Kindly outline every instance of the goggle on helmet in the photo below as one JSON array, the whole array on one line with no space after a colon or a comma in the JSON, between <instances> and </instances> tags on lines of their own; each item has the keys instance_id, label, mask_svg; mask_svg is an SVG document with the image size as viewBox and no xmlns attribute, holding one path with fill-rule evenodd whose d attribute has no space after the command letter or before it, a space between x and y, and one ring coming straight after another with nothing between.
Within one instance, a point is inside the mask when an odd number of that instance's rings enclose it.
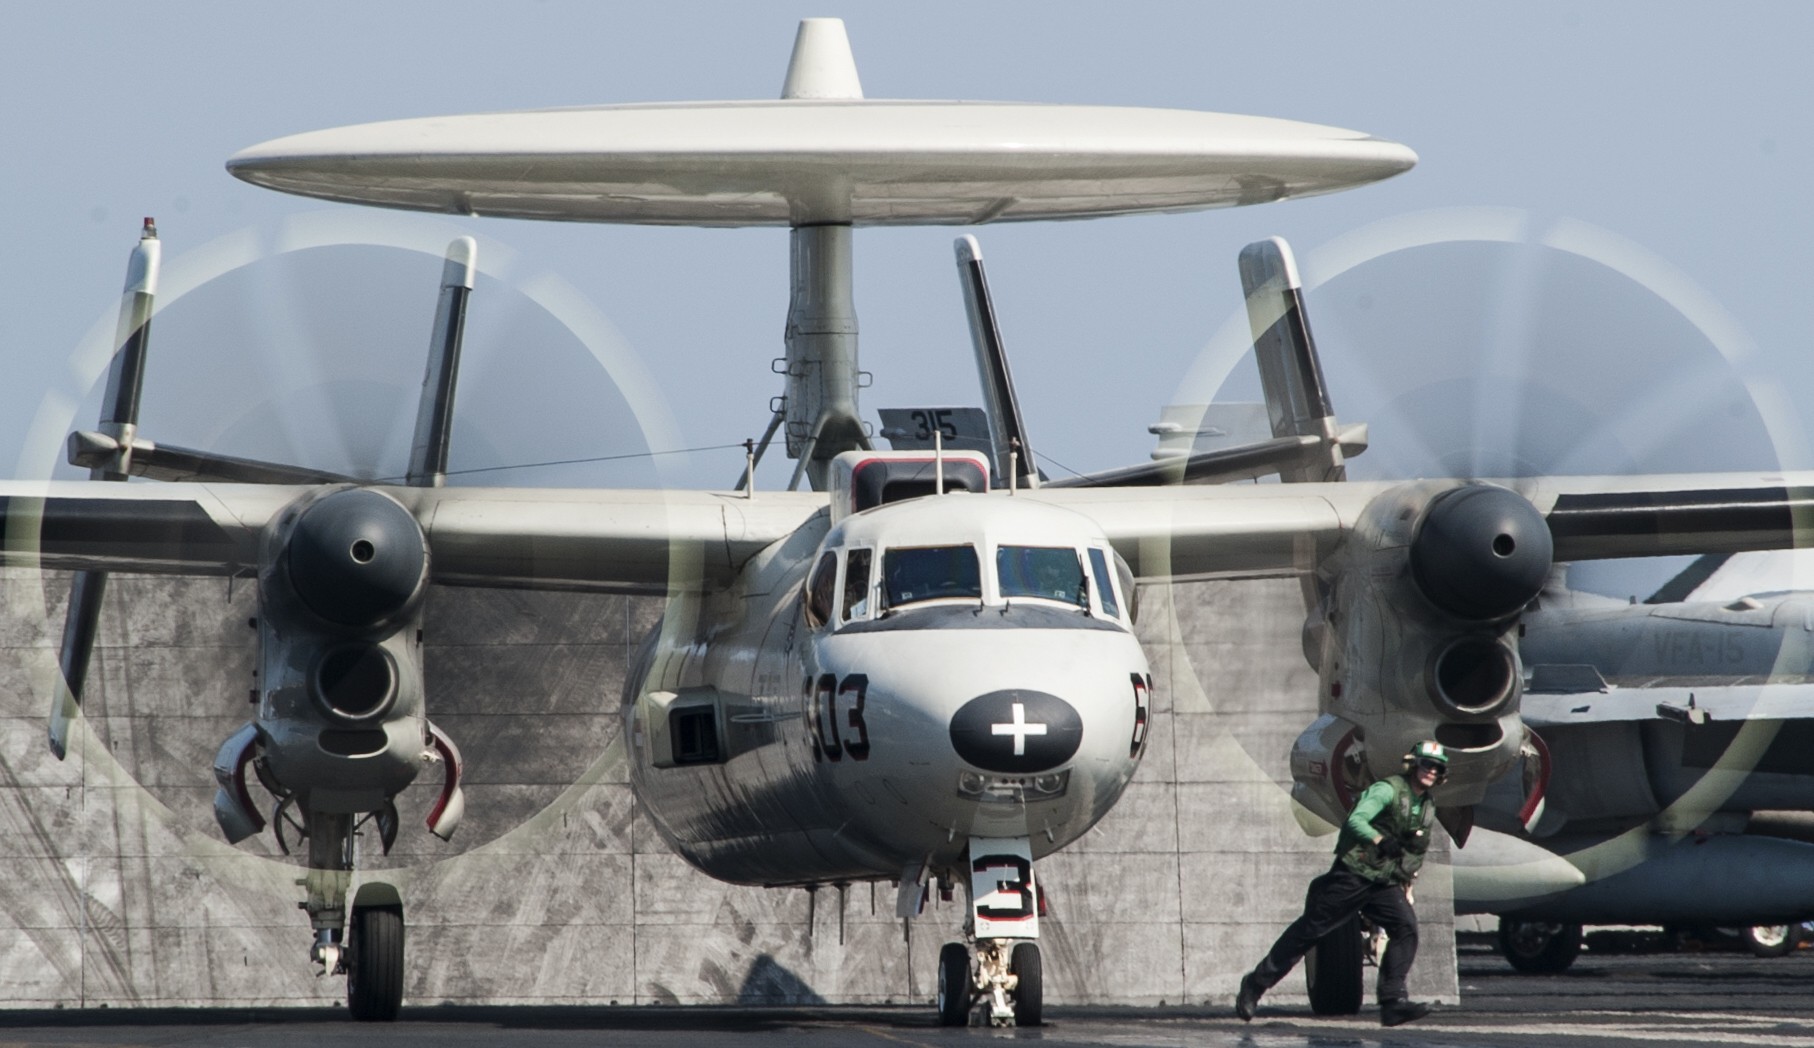
<instances>
[{"instance_id":1,"label":"goggle on helmet","mask_svg":"<svg viewBox=\"0 0 1814 1048\"><path fill-rule=\"evenodd\" d=\"M1403 762L1404 770L1408 773L1424 767L1433 768L1437 773L1437 783L1445 781L1449 768L1449 758L1444 748L1438 743L1432 740L1425 740L1414 746L1410 752L1404 755Z\"/></svg>"}]
</instances>

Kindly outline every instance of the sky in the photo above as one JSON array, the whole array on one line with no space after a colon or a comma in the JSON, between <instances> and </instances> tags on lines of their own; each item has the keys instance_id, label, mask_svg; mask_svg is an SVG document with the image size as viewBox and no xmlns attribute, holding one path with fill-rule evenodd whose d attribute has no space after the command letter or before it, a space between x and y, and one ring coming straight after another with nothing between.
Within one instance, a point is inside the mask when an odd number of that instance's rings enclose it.
<instances>
[{"instance_id":1,"label":"sky","mask_svg":"<svg viewBox=\"0 0 1814 1048\"><path fill-rule=\"evenodd\" d=\"M1405 176L1337 195L1189 215L856 232L855 255L864 409L980 403L950 244L963 231L980 236L1024 411L1048 475L1110 468L1146 459L1163 405L1258 394L1244 351L1236 252L1249 241L1279 234L1296 246L1337 414L1373 426L1359 475L1765 469L1814 466L1808 430L1808 274L1814 273L1814 137L1807 133L1814 9L1800 3L1160 4L865 2L805 9L766 3L325 3L28 6L9 12L9 57L0 67L6 250L0 252L0 457L18 478L47 476L69 427L93 425L124 267L144 215L158 218L168 291L155 324L142 428L155 441L387 475L405 454L440 267L434 252L462 232L480 237L484 277L473 301L452 455L460 483L727 486L741 474L741 442L767 423L787 303L785 231L636 228L380 212L286 196L238 182L222 166L236 150L289 133L385 119L579 104L778 96L799 17L844 18L866 96L1157 106L1260 114L1351 128L1411 145L1421 162ZM758 484L783 486L790 465L774 455Z\"/></svg>"}]
</instances>

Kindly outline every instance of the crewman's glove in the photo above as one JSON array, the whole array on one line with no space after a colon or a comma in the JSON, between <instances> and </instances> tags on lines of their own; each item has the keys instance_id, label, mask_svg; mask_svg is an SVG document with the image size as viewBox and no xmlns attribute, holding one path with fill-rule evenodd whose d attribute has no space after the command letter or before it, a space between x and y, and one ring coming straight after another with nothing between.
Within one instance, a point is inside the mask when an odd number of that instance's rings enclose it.
<instances>
[{"instance_id":1,"label":"crewman's glove","mask_svg":"<svg viewBox=\"0 0 1814 1048\"><path fill-rule=\"evenodd\" d=\"M1384 859L1395 859L1401 857L1404 853L1404 848L1400 841L1392 837L1384 837L1376 846L1378 854Z\"/></svg>"}]
</instances>

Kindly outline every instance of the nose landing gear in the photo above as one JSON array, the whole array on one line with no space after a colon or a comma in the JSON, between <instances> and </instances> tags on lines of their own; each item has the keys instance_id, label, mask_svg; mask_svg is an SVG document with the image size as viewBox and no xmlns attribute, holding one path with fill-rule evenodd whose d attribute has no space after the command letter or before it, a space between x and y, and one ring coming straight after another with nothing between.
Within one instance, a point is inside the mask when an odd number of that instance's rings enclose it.
<instances>
[{"instance_id":1,"label":"nose landing gear","mask_svg":"<svg viewBox=\"0 0 1814 1048\"><path fill-rule=\"evenodd\" d=\"M1025 839L971 839L970 844L970 915L965 926L975 950L960 941L944 944L939 957L937 1008L941 1025L966 1025L975 1011L986 1010L990 1026L1039 1026L1043 1020L1043 968L1037 939L1040 897L1033 877L1029 842Z\"/></svg>"}]
</instances>

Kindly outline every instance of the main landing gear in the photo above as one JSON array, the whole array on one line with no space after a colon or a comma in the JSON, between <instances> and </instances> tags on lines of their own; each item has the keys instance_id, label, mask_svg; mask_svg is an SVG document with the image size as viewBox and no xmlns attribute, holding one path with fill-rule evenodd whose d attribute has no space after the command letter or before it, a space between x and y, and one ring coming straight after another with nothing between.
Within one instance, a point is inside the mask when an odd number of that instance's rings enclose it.
<instances>
[{"instance_id":1,"label":"main landing gear","mask_svg":"<svg viewBox=\"0 0 1814 1048\"><path fill-rule=\"evenodd\" d=\"M347 1000L351 1017L358 1021L392 1021L398 1016L402 999L405 931L401 901L394 903L355 903L351 911L344 964L347 981Z\"/></svg>"},{"instance_id":2,"label":"main landing gear","mask_svg":"<svg viewBox=\"0 0 1814 1048\"><path fill-rule=\"evenodd\" d=\"M1557 974L1570 967L1580 952L1583 940L1583 930L1581 925L1500 917L1498 939L1501 950L1506 959L1516 970L1528 974Z\"/></svg>"},{"instance_id":3,"label":"main landing gear","mask_svg":"<svg viewBox=\"0 0 1814 1048\"><path fill-rule=\"evenodd\" d=\"M345 975L350 1016L357 1021L393 1021L399 1014L403 992L405 934L401 895L394 886L380 882L364 882L346 905L352 873L355 826L352 815L315 812L299 824L309 844L310 867L302 883L308 894L301 906L309 913L315 937L310 959L322 966L321 975ZM386 850L395 830L381 826Z\"/></svg>"},{"instance_id":4,"label":"main landing gear","mask_svg":"<svg viewBox=\"0 0 1814 1048\"><path fill-rule=\"evenodd\" d=\"M990 1025L1040 1026L1043 1021L1043 967L1037 939L1041 900L1033 877L1029 842L1024 839L971 839L969 849L971 914L965 925L975 951L962 942L946 943L940 951L936 1000L940 1025L967 1025L974 1010L986 1008Z\"/></svg>"},{"instance_id":5,"label":"main landing gear","mask_svg":"<svg viewBox=\"0 0 1814 1048\"><path fill-rule=\"evenodd\" d=\"M1308 993L1313 1013L1322 1016L1354 1015L1361 1011L1364 989L1364 966L1371 952L1371 937L1361 918L1355 917L1328 933L1305 957L1304 966Z\"/></svg>"}]
</instances>

